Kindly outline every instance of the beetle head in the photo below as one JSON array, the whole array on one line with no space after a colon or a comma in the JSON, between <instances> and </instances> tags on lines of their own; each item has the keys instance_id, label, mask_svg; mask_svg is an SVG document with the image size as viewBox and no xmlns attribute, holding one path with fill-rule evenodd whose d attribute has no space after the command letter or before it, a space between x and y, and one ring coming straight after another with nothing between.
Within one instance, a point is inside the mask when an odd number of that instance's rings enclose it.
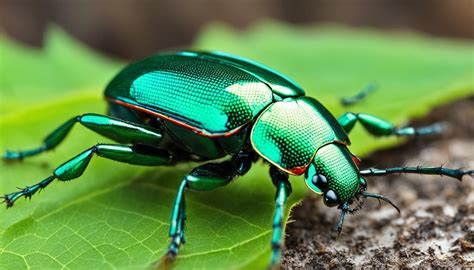
<instances>
[{"instance_id":1,"label":"beetle head","mask_svg":"<svg viewBox=\"0 0 474 270\"><path fill-rule=\"evenodd\" d=\"M360 189L365 188L366 184L365 180L360 178L357 165L353 161L352 156L346 146L342 144L332 143L334 144L328 144L319 149L316 154L306 173L305 180L308 187L314 192L323 195L323 199L325 204L330 207L338 206L351 201Z\"/></svg>"},{"instance_id":2,"label":"beetle head","mask_svg":"<svg viewBox=\"0 0 474 270\"><path fill-rule=\"evenodd\" d=\"M357 211L362 207L364 198L374 198L386 201L399 210L390 200L381 195L366 192L367 186L367 182L359 173L359 160L349 152L346 146L342 144L332 143L321 147L317 152L305 175L305 182L312 191L323 196L323 201L326 206L331 207L337 206L342 210L337 229L341 233L344 218L347 213L353 213ZM353 203L356 207L349 208Z\"/></svg>"}]
</instances>

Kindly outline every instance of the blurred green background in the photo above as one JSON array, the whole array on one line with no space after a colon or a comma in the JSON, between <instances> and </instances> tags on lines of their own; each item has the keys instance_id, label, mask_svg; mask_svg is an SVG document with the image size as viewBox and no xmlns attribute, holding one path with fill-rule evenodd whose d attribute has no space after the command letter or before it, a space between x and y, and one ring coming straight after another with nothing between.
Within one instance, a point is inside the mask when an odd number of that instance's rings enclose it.
<instances>
[{"instance_id":1,"label":"blurred green background","mask_svg":"<svg viewBox=\"0 0 474 270\"><path fill-rule=\"evenodd\" d=\"M136 59L164 49L184 47L189 46L198 34L200 29L209 22L220 21L237 28L245 28L262 19L274 19L300 25L310 24L335 23L360 27L380 28L387 31L400 30L416 31L438 36L470 39L474 38L474 0L468 0L248 0L231 1L213 0L53 0L0 0L0 28L16 39L35 46L41 46L46 28L51 24L59 25L75 37L101 52L117 57L129 59Z\"/></svg>"}]
</instances>

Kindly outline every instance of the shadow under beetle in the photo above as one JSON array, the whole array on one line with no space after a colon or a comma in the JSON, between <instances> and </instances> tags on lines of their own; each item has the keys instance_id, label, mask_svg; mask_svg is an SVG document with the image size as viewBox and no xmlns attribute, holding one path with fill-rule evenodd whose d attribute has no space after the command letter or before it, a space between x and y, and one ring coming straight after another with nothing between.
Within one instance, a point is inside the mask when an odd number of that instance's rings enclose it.
<instances>
[{"instance_id":1,"label":"shadow under beetle","mask_svg":"<svg viewBox=\"0 0 474 270\"><path fill-rule=\"evenodd\" d=\"M276 189L275 211L273 221L271 266L278 266L281 256L284 207L291 190L289 175L304 175L306 185L315 193L322 194L324 203L330 207L337 206L341 211L337 229L341 233L345 215L359 209L363 198L374 198L386 201L399 210L393 203L382 195L367 193L367 183L364 177L401 173L434 174L450 176L461 180L462 176L474 172L440 167L401 167L382 169L373 168L361 170L359 160L346 148L351 144L347 135L358 121L370 133L375 136L395 135L402 136L433 134L440 131L439 125L417 128L408 127L398 128L392 124L377 117L361 113L346 113L336 120L330 112L315 99L307 96L299 85L284 75L270 68L247 59L219 52L198 52L184 51L155 55L130 65L123 70L110 82L105 91L105 96L109 106L108 115L86 114L70 119L45 138L41 147L31 150L15 152L8 151L2 156L6 160L15 160L35 155L54 148L64 139L76 122L121 144L98 144L88 149L56 168L52 175L40 182L3 197L7 207L11 207L19 197L29 198L55 180L66 181L74 179L81 175L94 155L130 164L150 166L172 165L178 162L193 161L208 161L230 156L229 160L218 163L204 163L183 177L174 202L169 231L171 242L163 261L169 262L175 258L181 245L185 243L185 190L209 191L228 184L237 177L247 173L253 163L261 157L270 163L270 177ZM347 104L351 104L364 97L364 93L348 100Z\"/></svg>"}]
</instances>

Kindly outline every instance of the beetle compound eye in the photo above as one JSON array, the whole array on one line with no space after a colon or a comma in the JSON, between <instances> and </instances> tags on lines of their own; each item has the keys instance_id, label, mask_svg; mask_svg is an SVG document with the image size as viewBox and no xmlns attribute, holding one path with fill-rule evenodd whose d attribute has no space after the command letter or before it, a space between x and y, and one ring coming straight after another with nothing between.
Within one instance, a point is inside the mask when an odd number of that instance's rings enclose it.
<instances>
[{"instance_id":1,"label":"beetle compound eye","mask_svg":"<svg viewBox=\"0 0 474 270\"><path fill-rule=\"evenodd\" d=\"M327 178L323 175L322 174L318 174L314 176L313 176L312 180L312 184L318 188L318 189L322 191L322 192L326 190L328 186L328 182Z\"/></svg>"},{"instance_id":2,"label":"beetle compound eye","mask_svg":"<svg viewBox=\"0 0 474 270\"><path fill-rule=\"evenodd\" d=\"M306 185L314 192L318 194L323 194L325 190L326 190L328 186L327 179L325 176L317 173L314 164L311 164L308 168L307 173L306 171L305 181Z\"/></svg>"},{"instance_id":3,"label":"beetle compound eye","mask_svg":"<svg viewBox=\"0 0 474 270\"><path fill-rule=\"evenodd\" d=\"M340 204L340 200L339 197L335 191L331 189L328 189L324 194L324 204L329 207L333 207L338 205Z\"/></svg>"}]
</instances>

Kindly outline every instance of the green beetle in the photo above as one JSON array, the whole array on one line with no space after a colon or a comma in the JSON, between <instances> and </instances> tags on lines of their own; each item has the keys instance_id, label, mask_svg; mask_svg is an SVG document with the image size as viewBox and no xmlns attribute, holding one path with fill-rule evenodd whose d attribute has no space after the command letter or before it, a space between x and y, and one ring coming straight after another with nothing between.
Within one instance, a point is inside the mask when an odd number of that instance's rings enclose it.
<instances>
[{"instance_id":1,"label":"green beetle","mask_svg":"<svg viewBox=\"0 0 474 270\"><path fill-rule=\"evenodd\" d=\"M169 234L171 242L165 257L165 262L174 259L183 243L186 217L184 196L186 190L208 191L228 184L235 178L248 172L255 161L262 158L270 163L270 176L276 188L276 207L273 220L272 251L271 264L276 265L280 262L282 241L284 207L291 190L289 175L305 175L305 181L309 189L323 196L324 203L329 207L337 206L342 211L337 228L340 233L346 213L359 209L361 199L369 197L385 200L394 206L390 201L381 195L366 192L367 184L364 176L400 173L441 174L461 179L463 175L473 172L437 167L415 167L359 170L359 160L348 151L349 141L348 134L358 120L372 135L423 135L439 132L439 125L416 129L411 127L399 128L379 118L365 114L346 113L337 120L332 115L323 105L313 98L305 96L303 89L294 81L273 69L247 59L219 52L200 52L184 51L155 55L130 65L118 74L105 89L105 96L109 105L108 115L86 114L72 118L46 137L42 146L31 150L15 152L7 151L2 157L8 161L35 155L54 148L64 139L76 122L121 144L98 144L86 150L60 166L49 177L38 183L2 197L9 208L19 197L29 198L55 180L66 181L79 177L84 171L93 155L131 164L150 166L172 165L178 162L195 161L205 162L229 156L229 160L218 163L203 163L183 178L177 193L171 218ZM349 208L355 203L355 208Z\"/></svg>"}]
</instances>

